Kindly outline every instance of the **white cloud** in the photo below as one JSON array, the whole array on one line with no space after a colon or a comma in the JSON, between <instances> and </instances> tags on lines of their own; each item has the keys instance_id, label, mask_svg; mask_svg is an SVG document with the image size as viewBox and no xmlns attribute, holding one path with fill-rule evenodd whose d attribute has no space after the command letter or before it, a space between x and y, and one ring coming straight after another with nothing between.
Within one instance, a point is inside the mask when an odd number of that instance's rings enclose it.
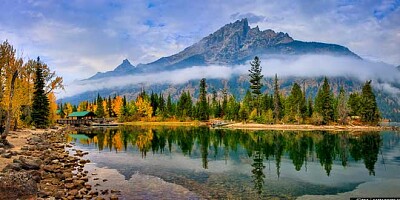
<instances>
[{"instance_id":1,"label":"white cloud","mask_svg":"<svg viewBox=\"0 0 400 200\"><path fill-rule=\"evenodd\" d=\"M272 77L276 74L281 77L289 76L302 77L316 77L320 76L339 77L354 77L362 81L368 80L379 80L383 82L377 86L387 91L396 94L400 94L388 83L395 82L400 82L400 72L392 66L386 64L367 61L353 58L322 55L306 55L304 56L278 57L261 60L262 72L265 77ZM202 78L211 79L228 79L234 75L248 74L249 65L239 65L230 67L224 66L196 66L178 70L131 75L93 80L78 81L68 86L66 92L58 95L62 97L67 97L88 91L97 91L105 88L109 89L131 85L173 84L180 84L185 83L191 80L198 80Z\"/></svg>"}]
</instances>

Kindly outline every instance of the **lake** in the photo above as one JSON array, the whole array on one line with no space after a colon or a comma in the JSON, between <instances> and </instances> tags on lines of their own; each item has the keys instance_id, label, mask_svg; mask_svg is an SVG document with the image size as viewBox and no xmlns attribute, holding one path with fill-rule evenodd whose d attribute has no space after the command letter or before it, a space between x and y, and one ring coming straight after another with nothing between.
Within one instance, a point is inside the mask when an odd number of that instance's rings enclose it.
<instances>
[{"instance_id":1,"label":"lake","mask_svg":"<svg viewBox=\"0 0 400 200\"><path fill-rule=\"evenodd\" d=\"M387 190L384 194L400 196L400 192L389 188L397 188L400 178L400 134L392 131L357 133L317 131L258 131L211 129L207 127L157 127L124 126L114 129L95 129L75 132L68 136L68 141L75 144L74 148L90 152L86 158L92 161L92 168L105 173L108 181L97 184L106 187L117 187L124 199L152 199L156 198L215 199L253 199L264 198L290 199L300 197L322 197L313 195L334 195L359 190L363 184L378 183ZM367 194L362 192L349 194L347 195ZM376 185L369 186L377 190Z\"/></svg>"}]
</instances>

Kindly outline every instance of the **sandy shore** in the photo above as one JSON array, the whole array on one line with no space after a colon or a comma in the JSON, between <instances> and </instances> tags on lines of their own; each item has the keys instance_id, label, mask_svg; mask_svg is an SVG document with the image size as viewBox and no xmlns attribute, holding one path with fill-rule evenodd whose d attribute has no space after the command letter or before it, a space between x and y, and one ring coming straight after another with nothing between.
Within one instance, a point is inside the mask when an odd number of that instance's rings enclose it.
<instances>
[{"instance_id":1,"label":"sandy shore","mask_svg":"<svg viewBox=\"0 0 400 200\"><path fill-rule=\"evenodd\" d=\"M230 124L222 127L224 128L237 129L258 130L294 130L305 131L316 130L337 131L376 131L389 130L393 129L391 127L373 126L351 126L329 125L318 126L314 125L305 125L283 124L275 124L269 125L265 124L247 123L233 123L235 124Z\"/></svg>"}]
</instances>

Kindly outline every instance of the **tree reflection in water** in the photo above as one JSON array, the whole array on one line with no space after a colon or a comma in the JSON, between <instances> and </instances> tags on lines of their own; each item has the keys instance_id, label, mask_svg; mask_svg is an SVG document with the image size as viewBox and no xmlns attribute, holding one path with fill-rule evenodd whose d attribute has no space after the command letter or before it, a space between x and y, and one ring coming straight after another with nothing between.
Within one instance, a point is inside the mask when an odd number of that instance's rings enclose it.
<instances>
[{"instance_id":1,"label":"tree reflection in water","mask_svg":"<svg viewBox=\"0 0 400 200\"><path fill-rule=\"evenodd\" d=\"M199 151L202 162L202 168L209 169L209 160L231 160L236 161L241 159L229 152L246 151L248 156L254 161L250 164L252 168L251 172L255 190L261 195L265 182L265 162L274 161L278 178L281 176L281 161L283 157L291 160L295 170L300 171L304 166L307 171L307 162L319 162L329 177L332 170L332 165L336 161L346 168L350 160L360 161L362 160L370 175L375 175L375 163L377 162L379 150L382 145L382 139L378 132L365 133L354 135L345 132L335 133L331 133L324 131L255 131L210 129L206 127L159 127L157 128L124 126L117 129L98 129L77 133L88 135L84 139L80 139L82 144L88 144L93 143L101 151L106 149L118 152L127 150L129 146L137 148L141 154L144 159L149 151L161 154L165 152L167 147L170 153L177 153L177 151L172 152L173 146L177 147L183 155L187 156L192 158L195 151ZM70 136L68 140L73 140Z\"/></svg>"}]
</instances>

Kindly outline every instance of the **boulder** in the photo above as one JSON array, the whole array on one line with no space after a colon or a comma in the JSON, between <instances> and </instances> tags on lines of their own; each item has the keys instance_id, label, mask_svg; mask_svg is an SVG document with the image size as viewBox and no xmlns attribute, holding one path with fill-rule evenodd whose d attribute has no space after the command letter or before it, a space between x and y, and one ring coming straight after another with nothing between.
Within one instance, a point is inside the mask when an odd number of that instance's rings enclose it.
<instances>
[{"instance_id":1,"label":"boulder","mask_svg":"<svg viewBox=\"0 0 400 200\"><path fill-rule=\"evenodd\" d=\"M12 153L3 153L1 156L4 158L11 158L12 157Z\"/></svg>"},{"instance_id":2,"label":"boulder","mask_svg":"<svg viewBox=\"0 0 400 200\"><path fill-rule=\"evenodd\" d=\"M21 165L23 169L30 170L36 170L40 169L40 166L41 164L39 160L28 159L26 158L20 157Z\"/></svg>"}]
</instances>

